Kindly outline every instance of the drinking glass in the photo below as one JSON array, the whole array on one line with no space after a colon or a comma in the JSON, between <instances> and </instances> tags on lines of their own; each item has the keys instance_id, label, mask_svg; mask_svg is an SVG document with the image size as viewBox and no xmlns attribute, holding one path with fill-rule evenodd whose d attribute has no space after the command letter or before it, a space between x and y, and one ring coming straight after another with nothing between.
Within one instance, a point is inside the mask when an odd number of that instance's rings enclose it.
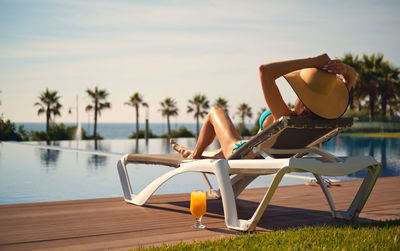
<instances>
[{"instance_id":1,"label":"drinking glass","mask_svg":"<svg viewBox=\"0 0 400 251\"><path fill-rule=\"evenodd\" d=\"M205 227L201 222L201 220L203 216L206 212L206 193L203 191L192 191L191 194L190 210L192 215L196 218L196 223L191 227L193 228L200 229L204 229Z\"/></svg>"}]
</instances>

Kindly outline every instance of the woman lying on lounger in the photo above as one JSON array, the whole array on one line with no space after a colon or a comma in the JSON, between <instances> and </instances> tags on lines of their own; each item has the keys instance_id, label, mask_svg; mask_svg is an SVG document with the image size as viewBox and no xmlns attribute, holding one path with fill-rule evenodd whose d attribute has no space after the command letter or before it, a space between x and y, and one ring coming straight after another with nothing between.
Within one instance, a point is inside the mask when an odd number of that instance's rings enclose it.
<instances>
[{"instance_id":1,"label":"woman lying on lounger","mask_svg":"<svg viewBox=\"0 0 400 251\"><path fill-rule=\"evenodd\" d=\"M260 116L260 131L272 124L282 116L319 117L327 119L336 119L343 115L347 108L349 97L349 91L356 80L357 74L353 68L344 64L339 60L331 60L326 53L315 57L263 64L259 68L261 83L264 97L269 108ZM179 153L182 157L195 159L206 158L224 158L228 159L233 153L236 150L244 144L230 119L223 109L214 106L207 116L203 125L196 145L193 151L178 144L172 139L170 141L173 149ZM284 101L274 80L282 76L284 76L298 96L293 109L289 108ZM213 141L216 135L222 148L214 151L204 151ZM343 75L343 80L339 79L336 74Z\"/></svg>"}]
</instances>

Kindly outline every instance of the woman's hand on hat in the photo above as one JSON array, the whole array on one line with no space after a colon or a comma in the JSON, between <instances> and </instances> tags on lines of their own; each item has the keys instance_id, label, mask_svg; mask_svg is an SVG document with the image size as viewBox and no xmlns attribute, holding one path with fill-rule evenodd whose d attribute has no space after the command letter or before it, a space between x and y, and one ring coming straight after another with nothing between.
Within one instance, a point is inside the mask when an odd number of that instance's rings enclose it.
<instances>
[{"instance_id":1,"label":"woman's hand on hat","mask_svg":"<svg viewBox=\"0 0 400 251\"><path fill-rule=\"evenodd\" d=\"M339 74L343 75L347 73L347 68L345 64L340 60L338 59L328 61L325 65L323 65L321 69L329 73L335 74Z\"/></svg>"},{"instance_id":2,"label":"woman's hand on hat","mask_svg":"<svg viewBox=\"0 0 400 251\"><path fill-rule=\"evenodd\" d=\"M325 65L330 61L331 61L330 57L325 53L317 56L316 56L313 58L315 66L312 66L320 69Z\"/></svg>"}]
</instances>

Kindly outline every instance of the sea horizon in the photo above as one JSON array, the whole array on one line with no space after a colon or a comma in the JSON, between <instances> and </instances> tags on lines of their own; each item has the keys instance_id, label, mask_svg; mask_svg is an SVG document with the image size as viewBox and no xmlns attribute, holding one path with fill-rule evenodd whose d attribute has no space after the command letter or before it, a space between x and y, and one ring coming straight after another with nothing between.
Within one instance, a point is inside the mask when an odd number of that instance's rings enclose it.
<instances>
[{"instance_id":1,"label":"sea horizon","mask_svg":"<svg viewBox=\"0 0 400 251\"><path fill-rule=\"evenodd\" d=\"M97 122L97 132L105 139L126 139L133 134L132 133L136 131L136 123L122 122ZM16 127L23 126L24 130L29 131L44 131L46 128L46 122L15 122ZM166 134L168 129L166 123L159 123L155 122L153 123L149 123L149 128L153 134L160 136ZM196 123L170 123L171 130L178 130L182 127L185 127L194 134L196 134ZM87 123L83 122L85 123L81 123L81 127L90 134L92 133L94 123L92 122ZM76 122L60 122L56 124L60 124L62 123L66 126L76 126ZM139 130L145 130L145 123L139 123ZM250 129L253 128L254 124L246 123L246 127ZM203 124L201 122L199 130Z\"/></svg>"}]
</instances>

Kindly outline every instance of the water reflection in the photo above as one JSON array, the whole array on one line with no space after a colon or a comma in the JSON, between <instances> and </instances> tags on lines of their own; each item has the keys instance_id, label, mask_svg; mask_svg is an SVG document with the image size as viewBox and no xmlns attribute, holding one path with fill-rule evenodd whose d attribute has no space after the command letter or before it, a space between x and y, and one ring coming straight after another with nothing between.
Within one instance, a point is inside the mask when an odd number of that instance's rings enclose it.
<instances>
[{"instance_id":1,"label":"water reflection","mask_svg":"<svg viewBox=\"0 0 400 251\"><path fill-rule=\"evenodd\" d=\"M139 139L134 139L136 140L132 140L130 141L131 145L130 143L129 153L136 153L134 154L143 153L147 153L148 149L148 141L145 146L145 151L141 150L141 147L139 147Z\"/></svg>"},{"instance_id":2,"label":"water reflection","mask_svg":"<svg viewBox=\"0 0 400 251\"><path fill-rule=\"evenodd\" d=\"M109 141L99 140L89 140L85 142L87 143L86 144L85 149L90 149L106 152L110 152L110 148Z\"/></svg>"},{"instance_id":3,"label":"water reflection","mask_svg":"<svg viewBox=\"0 0 400 251\"><path fill-rule=\"evenodd\" d=\"M163 138L162 141L162 147L165 153L172 153L173 151L168 138Z\"/></svg>"},{"instance_id":4,"label":"water reflection","mask_svg":"<svg viewBox=\"0 0 400 251\"><path fill-rule=\"evenodd\" d=\"M40 158L42 166L50 167L51 166L57 166L57 162L59 158L60 151L58 150L43 149L39 149L40 153Z\"/></svg>"},{"instance_id":5,"label":"water reflection","mask_svg":"<svg viewBox=\"0 0 400 251\"><path fill-rule=\"evenodd\" d=\"M377 161L382 163L382 170L379 177L400 176L400 139L396 138L383 138L360 137L341 136L335 138L324 144L323 148L339 156L363 156L368 155L374 157ZM362 170L348 176L352 177L364 177L366 173L366 170Z\"/></svg>"},{"instance_id":6,"label":"water reflection","mask_svg":"<svg viewBox=\"0 0 400 251\"><path fill-rule=\"evenodd\" d=\"M135 148L134 153L136 153L136 154L140 152L139 149L139 139L136 139L135 142Z\"/></svg>"},{"instance_id":7,"label":"water reflection","mask_svg":"<svg viewBox=\"0 0 400 251\"><path fill-rule=\"evenodd\" d=\"M99 167L103 167L107 166L107 156L101 155L90 155L90 157L88 159L88 166L89 168L93 168L98 169Z\"/></svg>"}]
</instances>

